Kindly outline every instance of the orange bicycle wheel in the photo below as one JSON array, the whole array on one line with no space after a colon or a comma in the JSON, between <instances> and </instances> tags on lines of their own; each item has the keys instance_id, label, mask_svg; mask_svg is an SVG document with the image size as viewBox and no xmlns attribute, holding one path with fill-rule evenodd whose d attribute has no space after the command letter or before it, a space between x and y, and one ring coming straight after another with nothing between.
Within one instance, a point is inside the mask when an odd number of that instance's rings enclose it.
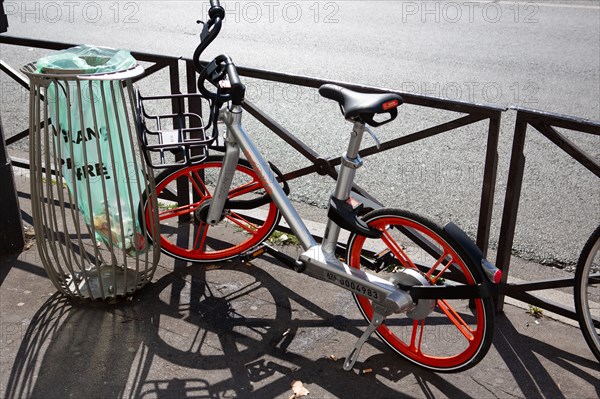
<instances>
[{"instance_id":1,"label":"orange bicycle wheel","mask_svg":"<svg viewBox=\"0 0 600 399\"><path fill-rule=\"evenodd\" d=\"M450 245L445 232L438 226L426 219L402 210L392 209L381 209L369 213L364 218L370 227L380 230L384 235L378 239L368 239L362 236L353 235L349 240L347 260L351 267L364 269L386 279L392 278L406 268L417 269L430 285L476 285L482 277L461 250ZM414 364L438 372L455 372L470 368L484 357L492 343L494 311L492 297L472 299L429 299L431 312L421 320L414 319L405 314L391 314L376 331L377 335L397 353ZM364 317L370 322L373 314L371 299L355 294L356 302Z\"/></svg>"},{"instance_id":2,"label":"orange bicycle wheel","mask_svg":"<svg viewBox=\"0 0 600 399\"><path fill-rule=\"evenodd\" d=\"M167 169L156 177L156 196L158 200L159 232L148 231L151 240L159 238L162 251L172 257L193 262L213 262L233 258L257 245L266 239L276 227L280 219L280 213L272 201L257 208L248 210L225 209L222 220L215 225L210 225L202 221L198 214L198 210L212 199L216 182L223 163L223 157L210 155L204 163L187 167ZM251 200L266 194L263 186L255 172L247 161L239 160L227 199L239 201ZM152 208L146 200L144 213L147 219L151 217ZM182 192L188 204L179 204Z\"/></svg>"}]
</instances>

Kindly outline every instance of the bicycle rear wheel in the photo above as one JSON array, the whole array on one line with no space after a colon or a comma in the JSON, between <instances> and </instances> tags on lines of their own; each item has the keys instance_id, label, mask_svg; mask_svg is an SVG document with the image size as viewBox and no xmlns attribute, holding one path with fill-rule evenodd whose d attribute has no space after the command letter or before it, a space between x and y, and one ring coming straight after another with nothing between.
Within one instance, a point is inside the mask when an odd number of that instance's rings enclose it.
<instances>
[{"instance_id":1,"label":"bicycle rear wheel","mask_svg":"<svg viewBox=\"0 0 600 399\"><path fill-rule=\"evenodd\" d=\"M216 182L223 163L222 156L209 156L205 162L193 166L168 169L159 174L156 179L156 194L158 198L159 232L148 231L149 238L153 240L159 237L162 251L170 256L187 261L196 262L213 262L233 258L257 245L268 238L280 221L280 213L272 201L258 208L247 210L225 209L222 221L212 227L203 222L197 212L199 208L208 203L212 198ZM265 194L263 186L255 172L247 161L240 159L237 166L228 198L240 201L255 199ZM152 213L152 208L146 200L144 215L149 219ZM179 204L182 192L187 204Z\"/></svg>"},{"instance_id":2,"label":"bicycle rear wheel","mask_svg":"<svg viewBox=\"0 0 600 399\"><path fill-rule=\"evenodd\" d=\"M492 342L494 313L492 297L472 299L460 299L422 300L431 312L427 315L396 314L388 317L376 331L377 335L397 353L414 364L438 372L453 372L465 370L475 365L485 356ZM483 277L471 260L460 249L451 246L446 233L438 226L426 219L414 214L396 209L382 209L368 213L364 218L368 225L383 232L383 238L371 239L355 235L350 237L348 245L348 263L351 267L364 269L385 279L396 279L403 269L417 269L430 285L478 284ZM370 322L373 313L371 301L366 297L355 295L356 302L364 317Z\"/></svg>"},{"instance_id":3,"label":"bicycle rear wheel","mask_svg":"<svg viewBox=\"0 0 600 399\"><path fill-rule=\"evenodd\" d=\"M575 289L574 294L576 311L581 330L591 350L597 359L600 361L600 274L600 226L598 226L585 245L580 256L577 267L575 277Z\"/></svg>"}]
</instances>

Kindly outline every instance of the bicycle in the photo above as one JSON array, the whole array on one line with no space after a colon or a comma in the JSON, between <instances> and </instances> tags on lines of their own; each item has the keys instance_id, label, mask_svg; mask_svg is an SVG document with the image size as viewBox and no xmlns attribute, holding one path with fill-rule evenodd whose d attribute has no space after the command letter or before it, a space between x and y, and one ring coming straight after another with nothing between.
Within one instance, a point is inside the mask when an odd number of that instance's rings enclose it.
<instances>
[{"instance_id":1,"label":"bicycle","mask_svg":"<svg viewBox=\"0 0 600 399\"><path fill-rule=\"evenodd\" d=\"M575 276L575 289L574 294L576 312L581 330L588 345L596 358L600 361L600 291L599 287L600 281L600 226L598 226L585 244L578 261Z\"/></svg>"},{"instance_id":2,"label":"bicycle","mask_svg":"<svg viewBox=\"0 0 600 399\"><path fill-rule=\"evenodd\" d=\"M160 231L148 231L149 240L160 240L162 251L178 259L194 262L213 262L239 257L251 259L267 251L295 271L335 285L351 292L368 325L345 360L343 369L351 370L364 344L373 331L394 351L412 363L437 372L463 371L473 366L484 357L491 345L494 325L493 298L502 273L485 259L482 253L467 235L452 222L441 228L424 217L399 209L383 208L366 211L360 197L351 190L356 171L363 163L358 153L365 130L377 140L368 125L375 127L394 121L403 99L395 93L365 94L329 84L319 88L321 96L337 102L345 119L353 124L347 151L343 156L334 192L330 198L328 216L323 241L318 244L287 197L289 189L277 167L266 162L248 136L242 124L245 88L230 57L221 54L204 66L200 61L201 54L219 34L225 13L218 0L212 0L193 59L198 74L198 86L202 98L209 103L209 122L197 129L208 134L195 138L190 137L195 128L186 128L182 120L201 117L192 113L163 115L180 121L175 130L150 129L147 125L148 120L160 121L161 117L151 115L144 107L145 98L138 94L138 111L142 142L148 150L147 162L153 162L151 151L158 152L161 161L167 153L178 154L180 161L175 163L159 162L155 167L165 169L156 178L156 192L145 200L144 217L151 219L153 201L163 198L171 201L159 208ZM297 259L281 253L264 242L278 224L283 215L304 251ZM215 140L218 120L226 125L224 155L208 155L204 148ZM335 255L341 228L350 231L345 264ZM149 145L149 136L158 137L159 145ZM172 97L191 99L196 95L177 95ZM193 149L199 150L202 154L194 158ZM205 88L208 81L215 89ZM186 198L184 205L176 198ZM246 158L240 159L240 149Z\"/></svg>"}]
</instances>

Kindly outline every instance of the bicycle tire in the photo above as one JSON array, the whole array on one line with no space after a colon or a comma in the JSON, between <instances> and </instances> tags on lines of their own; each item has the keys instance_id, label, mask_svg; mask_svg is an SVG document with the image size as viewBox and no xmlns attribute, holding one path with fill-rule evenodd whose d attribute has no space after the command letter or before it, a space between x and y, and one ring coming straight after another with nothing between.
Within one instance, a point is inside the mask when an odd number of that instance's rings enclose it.
<instances>
[{"instance_id":1,"label":"bicycle tire","mask_svg":"<svg viewBox=\"0 0 600 399\"><path fill-rule=\"evenodd\" d=\"M413 320L406 314L391 315L376 331L377 335L398 354L414 364L436 372L456 372L465 370L477 364L486 354L492 342L494 317L493 301L491 297L468 300L429 300L433 311L422 320ZM447 233L431 221L415 214L397 209L379 209L364 215L365 222L371 227L382 231L384 235L379 239L368 239L363 236L353 235L349 238L347 250L348 265L355 268L365 268L369 257L374 260L371 250L392 254L391 261L384 269L377 272L372 270L368 271L387 279L407 267L421 269L423 275L432 284L450 284L453 280L472 285L481 282L482 274L460 248L453 248L449 243ZM370 300L366 297L354 294L355 301L366 320L370 322L373 312ZM423 242L433 246L425 250L423 245L417 244L414 238L410 238L414 233L418 234ZM443 249L443 255L438 258L430 253L431 248Z\"/></svg>"},{"instance_id":2,"label":"bicycle tire","mask_svg":"<svg viewBox=\"0 0 600 399\"><path fill-rule=\"evenodd\" d=\"M584 337L588 345L596 358L600 361L600 323L594 323L594 316L598 321L600 318L600 283L589 280L593 274L596 279L600 279L600 226L598 226L585 244L578 261L575 276L575 289L574 293L575 307L580 327Z\"/></svg>"},{"instance_id":3,"label":"bicycle tire","mask_svg":"<svg viewBox=\"0 0 600 399\"><path fill-rule=\"evenodd\" d=\"M196 165L166 169L156 177L156 196L158 197L160 246L163 253L175 258L192 262L216 262L233 258L261 243L269 237L280 221L280 212L272 201L261 207L262 218L248 217L247 213L257 209L241 212L227 209L223 218L218 224L211 226L199 220L195 213L197 209L211 199L215 183L223 163L223 156L210 156L203 162ZM264 188L256 173L246 160L240 159L237 165L231 188L228 195L229 199L241 200L252 199L264 192ZM178 194L178 180L187 183L189 204L181 206L175 202ZM150 221L152 213L150 202L146 200L143 211L149 226L153 225ZM148 238L153 241L156 235L153 231L148 230ZM170 202L162 198L171 198Z\"/></svg>"}]
</instances>

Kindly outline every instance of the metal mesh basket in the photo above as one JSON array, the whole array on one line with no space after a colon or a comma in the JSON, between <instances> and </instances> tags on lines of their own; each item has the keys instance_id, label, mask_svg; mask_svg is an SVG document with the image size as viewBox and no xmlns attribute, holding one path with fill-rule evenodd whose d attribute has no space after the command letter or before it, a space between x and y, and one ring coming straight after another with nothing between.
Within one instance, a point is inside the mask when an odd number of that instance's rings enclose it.
<instances>
[{"instance_id":1,"label":"metal mesh basket","mask_svg":"<svg viewBox=\"0 0 600 399\"><path fill-rule=\"evenodd\" d=\"M137 118L137 127L147 164L153 168L166 168L174 166L191 165L203 162L208 155L208 146L214 139L212 129L211 102L199 94L179 94L159 96L143 96L136 90Z\"/></svg>"}]
</instances>

